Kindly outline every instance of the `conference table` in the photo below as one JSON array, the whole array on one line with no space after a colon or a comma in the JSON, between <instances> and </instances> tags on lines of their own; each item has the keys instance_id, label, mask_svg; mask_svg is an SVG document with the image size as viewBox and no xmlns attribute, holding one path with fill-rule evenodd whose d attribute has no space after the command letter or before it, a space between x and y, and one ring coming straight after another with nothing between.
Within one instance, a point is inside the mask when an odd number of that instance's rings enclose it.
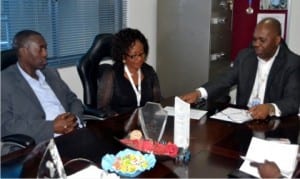
<instances>
[{"instance_id":1,"label":"conference table","mask_svg":"<svg viewBox=\"0 0 300 179\"><path fill-rule=\"evenodd\" d=\"M267 138L285 138L290 140L295 145L298 141L300 126L300 121L298 115L279 118L271 118L265 121L260 121L254 120L240 124L232 123L209 118L212 114L225 108L229 104L207 104L200 108L208 111L207 115L198 120L191 119L190 124L190 143L189 150L191 154L190 161L186 164L175 162L174 158L158 156L156 165L150 170L142 173L138 178L185 178L226 178L231 173L239 168L243 162L240 158L240 155L245 155L249 146L250 141L253 136L257 136ZM54 139L63 162L64 163L76 158L82 158L87 159L100 167L101 159L106 153L114 154L128 147L118 140L127 136L128 132L132 129L138 127L136 123L131 121L130 128L128 124L131 113L130 113L101 120L88 120L86 127L77 130ZM43 151L39 151L34 148L23 149L1 157L1 164L17 162L22 162L23 168L21 174L22 177L36 177ZM164 134L161 140L173 142L174 130L174 117L168 116ZM73 173L85 167L87 164L79 163L65 167L68 175ZM171 97L161 103L162 106L174 105L174 97ZM300 167L298 162L297 171Z\"/></svg>"}]
</instances>

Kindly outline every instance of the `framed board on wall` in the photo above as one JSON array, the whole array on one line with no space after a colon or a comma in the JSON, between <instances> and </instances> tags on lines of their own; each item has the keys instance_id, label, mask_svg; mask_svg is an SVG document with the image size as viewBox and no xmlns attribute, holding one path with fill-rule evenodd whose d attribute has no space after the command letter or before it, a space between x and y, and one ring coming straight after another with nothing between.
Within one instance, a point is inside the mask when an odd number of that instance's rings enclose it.
<instances>
[{"instance_id":1,"label":"framed board on wall","mask_svg":"<svg viewBox=\"0 0 300 179\"><path fill-rule=\"evenodd\" d=\"M260 10L287 10L288 4L288 0L260 0Z\"/></svg>"},{"instance_id":2,"label":"framed board on wall","mask_svg":"<svg viewBox=\"0 0 300 179\"><path fill-rule=\"evenodd\" d=\"M248 47L252 40L255 27L258 21L265 17L270 16L275 18L279 20L282 24L282 36L285 40L287 36L287 19L289 15L288 11L291 4L291 0L248 0L252 2L253 14L247 14L245 10L249 7L248 1L244 0L235 0L233 8L232 42L231 59L234 60L241 49ZM267 7L261 6L262 2L268 4ZM276 8L279 2L283 8ZM300 1L296 0L294 1Z\"/></svg>"}]
</instances>

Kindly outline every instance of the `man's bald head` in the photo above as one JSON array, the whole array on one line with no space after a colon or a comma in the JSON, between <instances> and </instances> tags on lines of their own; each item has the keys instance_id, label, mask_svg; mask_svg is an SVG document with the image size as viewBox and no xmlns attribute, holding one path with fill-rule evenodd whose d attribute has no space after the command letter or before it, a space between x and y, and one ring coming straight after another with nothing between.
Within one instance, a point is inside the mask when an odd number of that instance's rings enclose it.
<instances>
[{"instance_id":1,"label":"man's bald head","mask_svg":"<svg viewBox=\"0 0 300 179\"><path fill-rule=\"evenodd\" d=\"M281 36L282 33L281 26L280 22L277 19L269 17L267 18L265 18L261 20L258 24L258 26L265 26L267 27L275 33L275 35Z\"/></svg>"}]
</instances>

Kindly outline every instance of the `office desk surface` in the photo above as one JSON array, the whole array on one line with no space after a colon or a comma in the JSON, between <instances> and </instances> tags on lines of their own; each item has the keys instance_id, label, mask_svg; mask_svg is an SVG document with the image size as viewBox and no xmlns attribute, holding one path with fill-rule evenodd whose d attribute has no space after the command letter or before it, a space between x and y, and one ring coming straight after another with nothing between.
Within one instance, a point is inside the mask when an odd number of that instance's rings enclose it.
<instances>
[{"instance_id":1,"label":"office desk surface","mask_svg":"<svg viewBox=\"0 0 300 179\"><path fill-rule=\"evenodd\" d=\"M191 177L210 177L225 177L234 170L240 167L242 160L238 157L246 153L251 137L256 135L275 138L288 138L293 143L297 143L300 127L300 121L297 116L292 116L279 119L272 119L265 123L258 123L253 121L242 124L237 124L211 119L208 117L204 117L200 120L191 120L190 127L190 145L189 149L191 153L191 160L187 166L175 164L173 159L168 160L165 158L161 159L152 170L142 173L141 177ZM100 166L101 157L107 153L116 153L126 147L117 140L126 136L128 131L137 127L136 123L132 123L128 128L127 124L130 114L115 117L102 121L94 121L92 120L87 123L87 128L80 129L69 134L58 137L55 140L60 154L64 162L79 157L88 159L94 162ZM40 157L38 154L25 162L22 174L25 177L36 177L36 173ZM163 140L168 141L173 141L173 117L168 117ZM29 153L28 149L25 151L21 151L2 157L2 162L10 162L17 159Z\"/></svg>"}]
</instances>

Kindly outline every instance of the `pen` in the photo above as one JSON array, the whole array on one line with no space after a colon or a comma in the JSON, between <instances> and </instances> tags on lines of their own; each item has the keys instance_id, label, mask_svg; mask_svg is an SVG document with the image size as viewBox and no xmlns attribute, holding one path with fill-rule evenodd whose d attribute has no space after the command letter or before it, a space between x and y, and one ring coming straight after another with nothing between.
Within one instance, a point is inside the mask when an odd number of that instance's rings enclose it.
<instances>
[{"instance_id":1,"label":"pen","mask_svg":"<svg viewBox=\"0 0 300 179\"><path fill-rule=\"evenodd\" d=\"M226 112L226 113L223 111L218 112L230 120L234 122L239 122L237 123L244 122L245 122L251 119L252 119L250 115L247 111L239 110L241 111L233 112L234 111L230 112Z\"/></svg>"},{"instance_id":2,"label":"pen","mask_svg":"<svg viewBox=\"0 0 300 179\"><path fill-rule=\"evenodd\" d=\"M229 120L234 121L234 119L230 117L231 116L227 114L222 111L220 111L220 113L227 117Z\"/></svg>"},{"instance_id":3,"label":"pen","mask_svg":"<svg viewBox=\"0 0 300 179\"><path fill-rule=\"evenodd\" d=\"M229 115L241 113L239 112L227 114L222 111L219 112L230 120L234 122L235 121L236 122L238 122L243 121L238 119L234 119Z\"/></svg>"}]
</instances>

